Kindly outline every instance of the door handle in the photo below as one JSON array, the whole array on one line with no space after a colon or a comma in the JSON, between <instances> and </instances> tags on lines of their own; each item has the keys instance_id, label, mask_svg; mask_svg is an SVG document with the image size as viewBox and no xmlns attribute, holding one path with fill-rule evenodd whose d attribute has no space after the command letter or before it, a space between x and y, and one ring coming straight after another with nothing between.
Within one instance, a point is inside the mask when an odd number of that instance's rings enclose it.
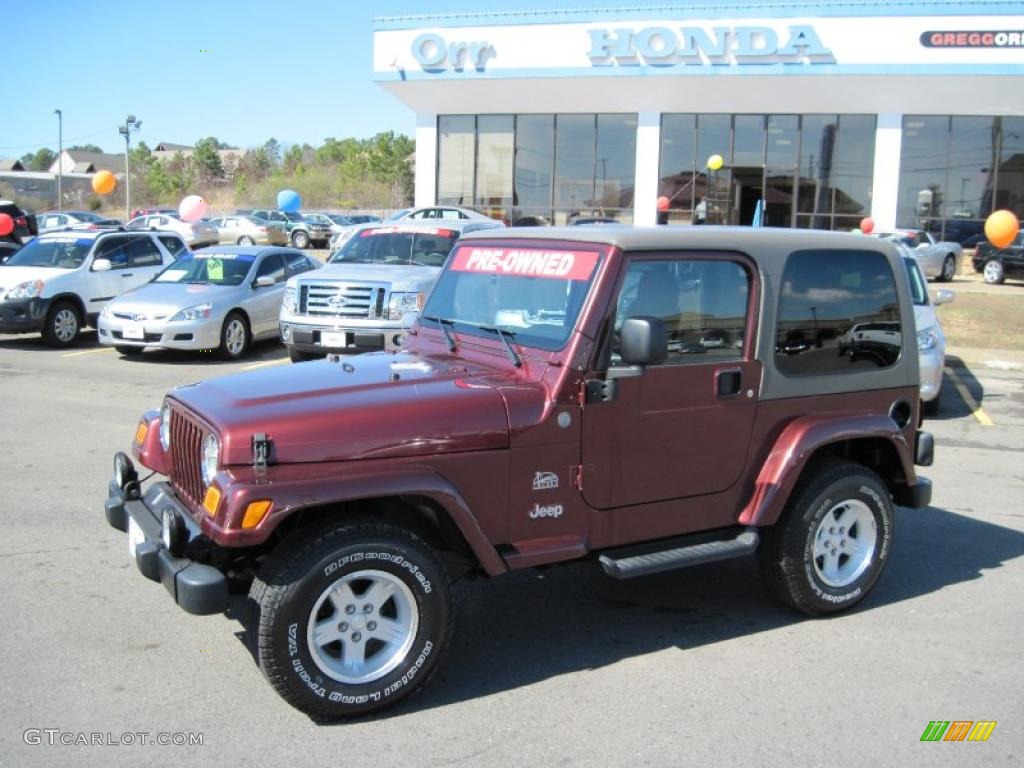
<instances>
[{"instance_id":1,"label":"door handle","mask_svg":"<svg viewBox=\"0 0 1024 768\"><path fill-rule=\"evenodd\" d=\"M120 275L124 278L131 277L133 276L133 273L122 273L122 275Z\"/></svg>"},{"instance_id":2,"label":"door handle","mask_svg":"<svg viewBox=\"0 0 1024 768\"><path fill-rule=\"evenodd\" d=\"M724 370L716 371L715 375L716 383L716 393L718 397L726 397L736 395L740 392L742 381L742 373L740 369L730 369Z\"/></svg>"}]
</instances>

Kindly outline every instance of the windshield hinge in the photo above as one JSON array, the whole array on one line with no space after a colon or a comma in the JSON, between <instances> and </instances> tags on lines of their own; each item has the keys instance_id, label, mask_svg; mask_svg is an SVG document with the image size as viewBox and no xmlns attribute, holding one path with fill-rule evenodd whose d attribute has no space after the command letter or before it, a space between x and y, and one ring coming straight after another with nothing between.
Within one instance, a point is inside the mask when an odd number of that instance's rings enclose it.
<instances>
[{"instance_id":1,"label":"windshield hinge","mask_svg":"<svg viewBox=\"0 0 1024 768\"><path fill-rule=\"evenodd\" d=\"M252 437L252 445L253 467L267 467L271 460L272 450L273 446L271 441L265 433L255 433Z\"/></svg>"},{"instance_id":2,"label":"windshield hinge","mask_svg":"<svg viewBox=\"0 0 1024 768\"><path fill-rule=\"evenodd\" d=\"M571 480L573 487L580 491L583 490L583 465L572 466L571 471Z\"/></svg>"}]
</instances>

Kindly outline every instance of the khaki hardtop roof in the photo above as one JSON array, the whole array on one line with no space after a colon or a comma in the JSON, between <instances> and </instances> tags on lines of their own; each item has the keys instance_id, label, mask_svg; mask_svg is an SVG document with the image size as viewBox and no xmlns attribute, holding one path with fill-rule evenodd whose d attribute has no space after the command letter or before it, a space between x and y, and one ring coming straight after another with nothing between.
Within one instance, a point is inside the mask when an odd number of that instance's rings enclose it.
<instances>
[{"instance_id":1,"label":"khaki hardtop roof","mask_svg":"<svg viewBox=\"0 0 1024 768\"><path fill-rule=\"evenodd\" d=\"M794 251L825 248L873 250L883 252L894 258L898 256L892 245L881 239L870 236L822 230L805 230L774 228L757 228L710 225L698 226L664 226L638 227L630 225L595 225L590 226L542 227L517 227L466 233L461 242L467 243L485 240L509 239L586 242L613 245L625 251L694 249L701 250L727 250L761 256L776 253L783 257Z\"/></svg>"}]
</instances>

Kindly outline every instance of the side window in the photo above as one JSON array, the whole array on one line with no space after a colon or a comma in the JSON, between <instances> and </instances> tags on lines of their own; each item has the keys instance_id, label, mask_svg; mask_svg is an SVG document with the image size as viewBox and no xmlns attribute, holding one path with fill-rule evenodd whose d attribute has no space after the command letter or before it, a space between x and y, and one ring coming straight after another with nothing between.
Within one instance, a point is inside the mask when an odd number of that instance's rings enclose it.
<instances>
[{"instance_id":1,"label":"side window","mask_svg":"<svg viewBox=\"0 0 1024 768\"><path fill-rule=\"evenodd\" d=\"M238 226L238 219L234 218L226 218L214 222L217 226L227 228L234 228Z\"/></svg>"},{"instance_id":2,"label":"side window","mask_svg":"<svg viewBox=\"0 0 1024 768\"><path fill-rule=\"evenodd\" d=\"M305 255L296 253L295 254L289 253L284 256L289 277L310 270L313 266Z\"/></svg>"},{"instance_id":3,"label":"side window","mask_svg":"<svg viewBox=\"0 0 1024 768\"><path fill-rule=\"evenodd\" d=\"M182 253L188 249L185 244L178 236L162 234L157 236L162 245L164 246L174 259L179 258Z\"/></svg>"},{"instance_id":4,"label":"side window","mask_svg":"<svg viewBox=\"0 0 1024 768\"><path fill-rule=\"evenodd\" d=\"M94 256L94 261L97 259L106 259L110 261L112 269L122 269L128 266L129 258L127 250L127 238L123 237L111 237L100 243L97 247Z\"/></svg>"},{"instance_id":5,"label":"side window","mask_svg":"<svg viewBox=\"0 0 1024 768\"><path fill-rule=\"evenodd\" d=\"M257 271L256 278L266 276L270 276L274 278L275 283L283 283L286 279L286 275L283 260L279 254L273 254L264 258Z\"/></svg>"},{"instance_id":6,"label":"side window","mask_svg":"<svg viewBox=\"0 0 1024 768\"><path fill-rule=\"evenodd\" d=\"M468 217L458 211L451 209L442 209L438 212L439 214L439 218L446 219L463 219Z\"/></svg>"},{"instance_id":7,"label":"side window","mask_svg":"<svg viewBox=\"0 0 1024 768\"><path fill-rule=\"evenodd\" d=\"M886 258L877 251L799 251L789 255L783 275L776 332L775 361L780 372L790 375L848 373L854 370L891 366L898 360L903 344L899 305L894 276Z\"/></svg>"},{"instance_id":8,"label":"side window","mask_svg":"<svg viewBox=\"0 0 1024 768\"><path fill-rule=\"evenodd\" d=\"M149 236L133 238L128 246L129 258L129 266L134 267L141 267L158 266L162 264L162 257L156 245Z\"/></svg>"},{"instance_id":9,"label":"side window","mask_svg":"<svg viewBox=\"0 0 1024 768\"><path fill-rule=\"evenodd\" d=\"M629 266L616 303L615 335L611 360L616 361L618 331L625 318L637 316L658 317L664 322L668 336L668 355L665 364L690 364L742 358L744 354L750 278L746 269L736 261L685 259L666 261L633 261Z\"/></svg>"}]
</instances>

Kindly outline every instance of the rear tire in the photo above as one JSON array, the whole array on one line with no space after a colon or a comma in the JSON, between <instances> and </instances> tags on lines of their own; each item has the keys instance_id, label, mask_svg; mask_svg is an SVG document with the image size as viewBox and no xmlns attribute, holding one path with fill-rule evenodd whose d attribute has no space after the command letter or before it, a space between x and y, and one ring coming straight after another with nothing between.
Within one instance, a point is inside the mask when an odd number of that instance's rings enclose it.
<instances>
[{"instance_id":1,"label":"rear tire","mask_svg":"<svg viewBox=\"0 0 1024 768\"><path fill-rule=\"evenodd\" d=\"M891 548L894 527L892 503L887 489L876 473L861 465L841 460L826 460L809 465L780 520L766 533L759 555L764 575L778 598L793 609L809 615L825 615L850 608L869 593L881 573Z\"/></svg>"},{"instance_id":2,"label":"rear tire","mask_svg":"<svg viewBox=\"0 0 1024 768\"><path fill-rule=\"evenodd\" d=\"M956 273L956 262L953 254L948 254L943 263L938 279L941 282L952 282Z\"/></svg>"},{"instance_id":3,"label":"rear tire","mask_svg":"<svg viewBox=\"0 0 1024 768\"><path fill-rule=\"evenodd\" d=\"M76 341L81 330L82 318L77 307L71 302L64 299L55 303L48 312L42 334L44 342L51 347L63 348L72 346Z\"/></svg>"},{"instance_id":4,"label":"rear tire","mask_svg":"<svg viewBox=\"0 0 1024 768\"><path fill-rule=\"evenodd\" d=\"M248 595L256 615L252 627L260 669L279 694L294 707L319 720L340 720L376 712L392 705L421 688L435 670L451 635L454 614L448 575L434 551L413 533L387 524L369 521L335 522L316 528L299 530L281 544L262 566Z\"/></svg>"},{"instance_id":5,"label":"rear tire","mask_svg":"<svg viewBox=\"0 0 1024 768\"><path fill-rule=\"evenodd\" d=\"M254 243L253 239L248 236L243 236L238 239L238 245L245 246L253 245Z\"/></svg>"},{"instance_id":6,"label":"rear tire","mask_svg":"<svg viewBox=\"0 0 1024 768\"><path fill-rule=\"evenodd\" d=\"M144 351L144 347L140 347L124 345L115 345L114 348L120 355L127 357L134 357L142 355Z\"/></svg>"},{"instance_id":7,"label":"rear tire","mask_svg":"<svg viewBox=\"0 0 1024 768\"><path fill-rule=\"evenodd\" d=\"M242 357L248 349L251 340L248 324L245 318L240 312L234 311L229 314L225 320L221 333L220 356L226 360L236 360Z\"/></svg>"},{"instance_id":8,"label":"rear tire","mask_svg":"<svg viewBox=\"0 0 1024 768\"><path fill-rule=\"evenodd\" d=\"M1005 279L1004 268L1001 262L993 259L985 262L982 269L984 281L989 284L1002 284Z\"/></svg>"}]
</instances>

